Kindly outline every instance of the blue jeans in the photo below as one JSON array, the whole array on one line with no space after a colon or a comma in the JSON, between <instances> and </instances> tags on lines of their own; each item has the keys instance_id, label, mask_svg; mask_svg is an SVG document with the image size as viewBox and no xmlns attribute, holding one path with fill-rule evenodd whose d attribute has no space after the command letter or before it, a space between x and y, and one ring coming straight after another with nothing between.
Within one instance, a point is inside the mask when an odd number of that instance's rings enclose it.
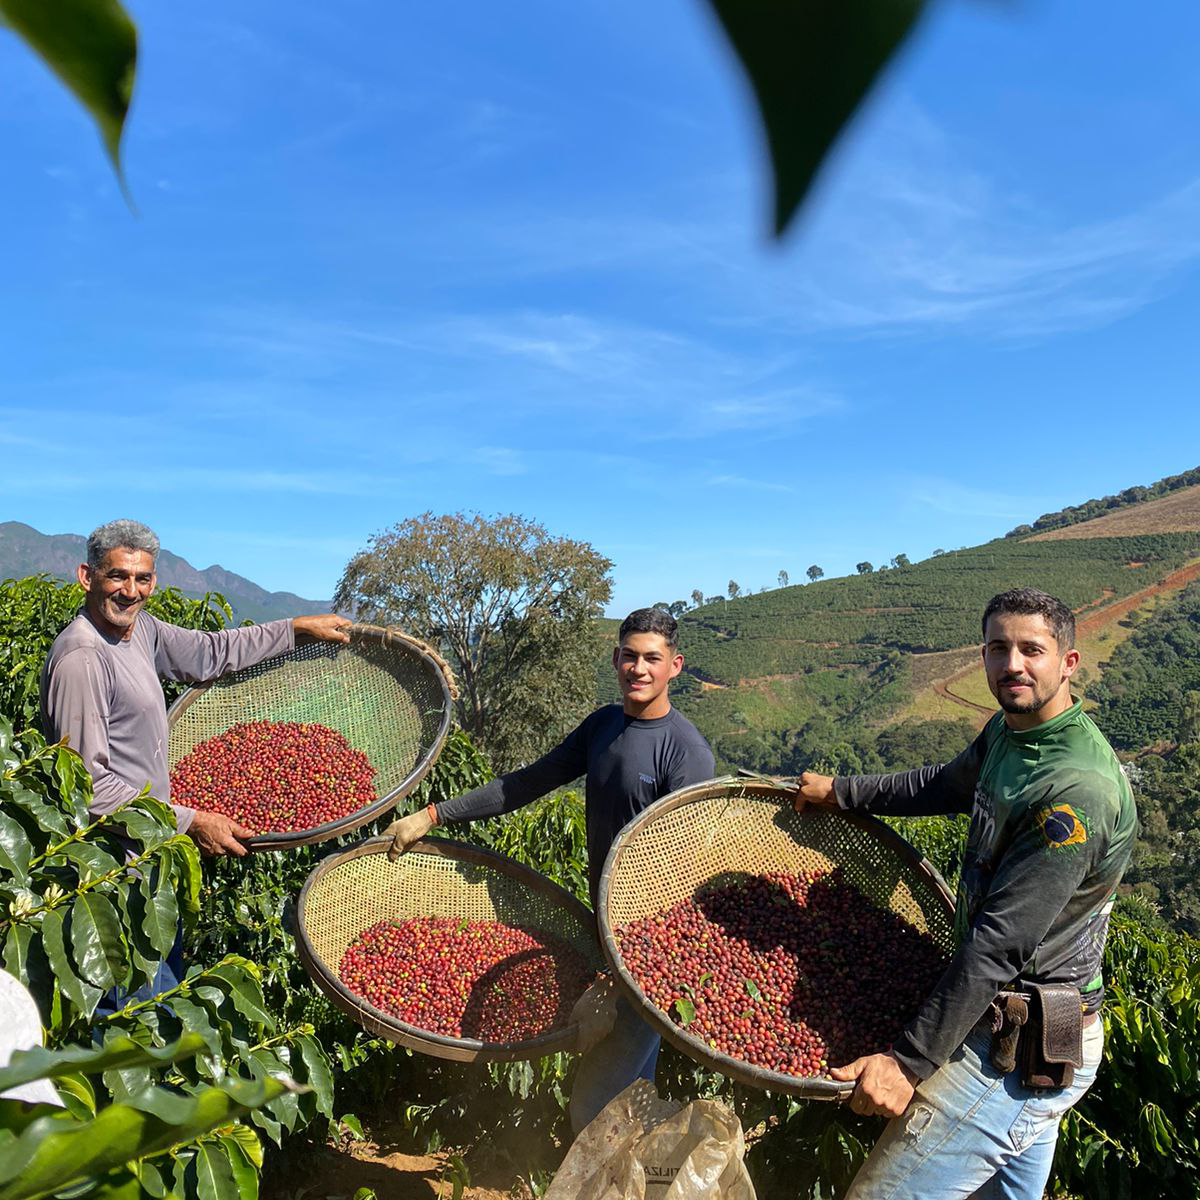
<instances>
[{"instance_id":1,"label":"blue jeans","mask_svg":"<svg viewBox=\"0 0 1200 1200\"><path fill-rule=\"evenodd\" d=\"M573 1132L577 1134L593 1120L609 1102L637 1079L643 1078L653 1082L661 1038L619 997L614 1027L609 1034L583 1055L575 1079L570 1102L570 1115Z\"/></svg>"},{"instance_id":2,"label":"blue jeans","mask_svg":"<svg viewBox=\"0 0 1200 1200\"><path fill-rule=\"evenodd\" d=\"M1083 1066L1077 1070L1071 1087L1039 1091L1021 1086L1018 1069L1003 1076L990 1065L988 1034L973 1033L950 1061L919 1086L906 1112L889 1123L849 1190L845 1200L1041 1200L1050 1171L1061 1117L1080 1099L1094 1080L1103 1052L1103 1023L1098 1019L1083 1030Z\"/></svg>"}]
</instances>

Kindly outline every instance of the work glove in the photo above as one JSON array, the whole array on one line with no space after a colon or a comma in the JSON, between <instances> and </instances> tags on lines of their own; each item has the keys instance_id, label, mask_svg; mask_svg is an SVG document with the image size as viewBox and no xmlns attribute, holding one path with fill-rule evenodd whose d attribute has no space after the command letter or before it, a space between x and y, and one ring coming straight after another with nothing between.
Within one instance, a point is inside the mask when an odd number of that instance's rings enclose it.
<instances>
[{"instance_id":1,"label":"work glove","mask_svg":"<svg viewBox=\"0 0 1200 1200\"><path fill-rule=\"evenodd\" d=\"M393 862L416 842L426 835L435 823L427 808L422 808L394 822L383 831L385 836L390 835L393 839L387 850L387 859Z\"/></svg>"}]
</instances>

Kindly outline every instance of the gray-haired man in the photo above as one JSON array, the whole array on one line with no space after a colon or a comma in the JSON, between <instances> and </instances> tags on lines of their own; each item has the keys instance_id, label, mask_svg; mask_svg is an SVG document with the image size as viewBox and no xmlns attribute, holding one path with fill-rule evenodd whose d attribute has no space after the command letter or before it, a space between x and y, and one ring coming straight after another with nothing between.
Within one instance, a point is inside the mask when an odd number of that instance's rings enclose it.
<instances>
[{"instance_id":1,"label":"gray-haired man","mask_svg":"<svg viewBox=\"0 0 1200 1200\"><path fill-rule=\"evenodd\" d=\"M212 633L181 629L141 612L156 585L155 565L160 540L146 525L121 519L97 528L87 540L87 562L78 567L78 580L85 590L85 605L54 641L40 678L42 714L47 733L54 739L65 737L87 765L93 781L92 815L109 813L147 787L161 802L170 803L166 713L160 679L198 683L292 650L297 632L324 640L347 642L349 621L333 614L285 619ZM225 816L173 805L178 825L206 855L246 854L240 840L251 832Z\"/></svg>"}]
</instances>

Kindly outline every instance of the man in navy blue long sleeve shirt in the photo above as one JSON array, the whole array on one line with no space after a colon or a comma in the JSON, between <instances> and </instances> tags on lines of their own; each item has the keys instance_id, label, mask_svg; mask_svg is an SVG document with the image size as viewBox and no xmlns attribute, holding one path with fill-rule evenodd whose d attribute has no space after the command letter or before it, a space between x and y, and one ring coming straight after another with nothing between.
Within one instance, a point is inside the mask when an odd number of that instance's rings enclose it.
<instances>
[{"instance_id":1,"label":"man in navy blue long sleeve shirt","mask_svg":"<svg viewBox=\"0 0 1200 1200\"><path fill-rule=\"evenodd\" d=\"M544 757L468 793L404 817L389 828L394 840L388 856L395 858L437 824L464 822L515 810L585 774L585 803L591 900L595 907L599 879L607 853L620 830L638 813L669 792L711 778L715 767L711 749L695 727L669 704L669 683L682 669L683 659L676 645L676 621L661 609L642 609L630 614L621 626L613 660L624 702L598 709ZM637 1078L653 1078L660 1040L640 1018L619 1002L615 1024L603 1040L586 1052L577 1076L571 1103L572 1125L579 1131L614 1097Z\"/></svg>"}]
</instances>

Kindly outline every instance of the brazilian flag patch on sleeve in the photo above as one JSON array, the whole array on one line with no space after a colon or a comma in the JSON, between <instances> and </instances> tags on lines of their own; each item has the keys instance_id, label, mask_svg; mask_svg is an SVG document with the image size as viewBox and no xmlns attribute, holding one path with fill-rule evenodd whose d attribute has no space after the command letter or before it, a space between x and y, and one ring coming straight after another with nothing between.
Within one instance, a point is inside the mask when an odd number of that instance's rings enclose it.
<instances>
[{"instance_id":1,"label":"brazilian flag patch on sleeve","mask_svg":"<svg viewBox=\"0 0 1200 1200\"><path fill-rule=\"evenodd\" d=\"M1084 844L1087 840L1087 833L1083 822L1071 806L1067 804L1048 805L1035 815L1035 820L1049 849L1055 849Z\"/></svg>"}]
</instances>

